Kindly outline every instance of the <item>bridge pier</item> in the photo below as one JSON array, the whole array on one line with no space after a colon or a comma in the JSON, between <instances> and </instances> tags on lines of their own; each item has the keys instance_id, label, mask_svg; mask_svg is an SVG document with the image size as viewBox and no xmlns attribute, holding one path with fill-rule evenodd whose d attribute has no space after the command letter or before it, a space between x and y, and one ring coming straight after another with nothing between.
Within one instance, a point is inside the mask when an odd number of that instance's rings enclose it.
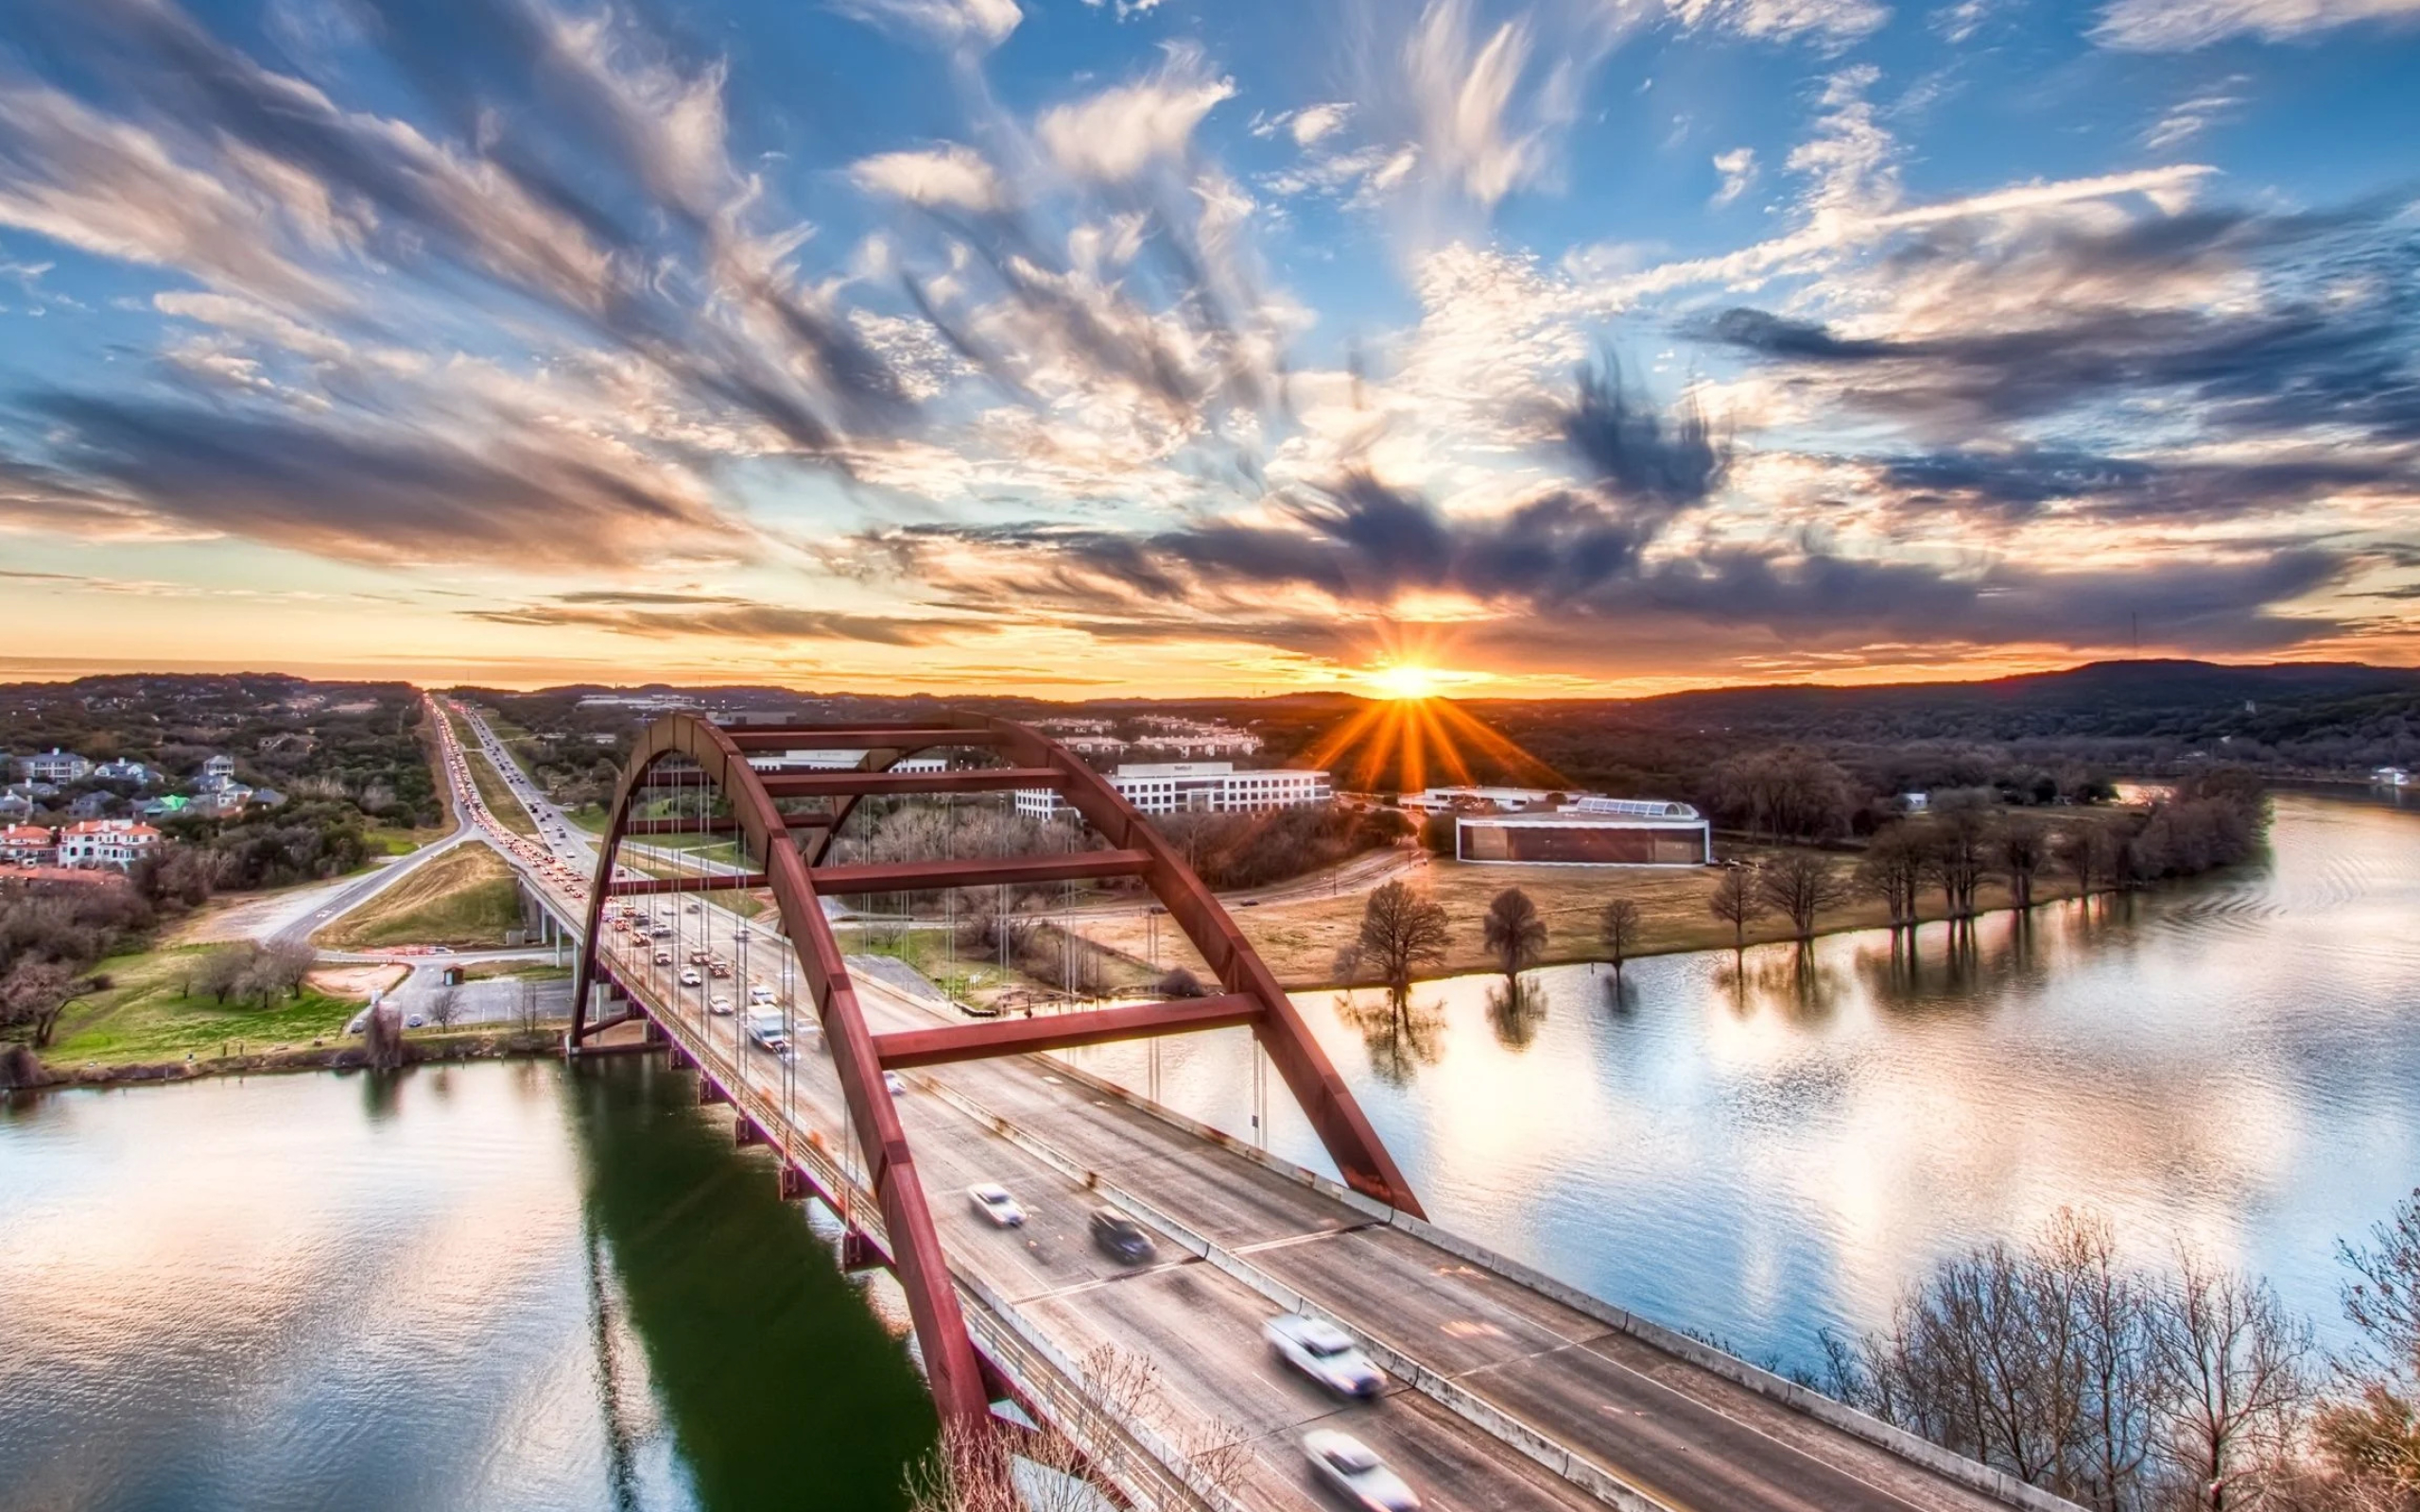
<instances>
[{"instance_id":1,"label":"bridge pier","mask_svg":"<svg viewBox=\"0 0 2420 1512\"><path fill-rule=\"evenodd\" d=\"M710 1077L700 1075L699 1082L698 1100L700 1107L706 1107L731 1102L729 1094Z\"/></svg>"},{"instance_id":2,"label":"bridge pier","mask_svg":"<svg viewBox=\"0 0 2420 1512\"><path fill-rule=\"evenodd\" d=\"M734 1128L735 1146L741 1148L769 1143L766 1134L750 1119L745 1116L735 1118Z\"/></svg>"},{"instance_id":3,"label":"bridge pier","mask_svg":"<svg viewBox=\"0 0 2420 1512\"><path fill-rule=\"evenodd\" d=\"M844 1272L856 1273L887 1268L888 1261L869 1237L855 1229L847 1229L842 1235L839 1246L839 1263Z\"/></svg>"}]
</instances>

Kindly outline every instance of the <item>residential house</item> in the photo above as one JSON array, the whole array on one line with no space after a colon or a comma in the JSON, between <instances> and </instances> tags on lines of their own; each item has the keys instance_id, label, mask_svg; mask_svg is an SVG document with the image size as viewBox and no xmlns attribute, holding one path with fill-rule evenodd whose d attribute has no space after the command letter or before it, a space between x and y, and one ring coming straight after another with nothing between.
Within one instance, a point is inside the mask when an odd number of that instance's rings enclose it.
<instances>
[{"instance_id":1,"label":"residential house","mask_svg":"<svg viewBox=\"0 0 2420 1512\"><path fill-rule=\"evenodd\" d=\"M12 789L0 793L0 822L15 822L29 818L36 810L36 806L30 797Z\"/></svg>"},{"instance_id":2,"label":"residential house","mask_svg":"<svg viewBox=\"0 0 2420 1512\"><path fill-rule=\"evenodd\" d=\"M198 813L191 799L180 794L170 794L145 801L138 812L146 819L173 818L185 816Z\"/></svg>"},{"instance_id":3,"label":"residential house","mask_svg":"<svg viewBox=\"0 0 2420 1512\"><path fill-rule=\"evenodd\" d=\"M67 812L72 818L85 819L102 817L115 799L114 796L105 791L95 790L79 795L68 807Z\"/></svg>"},{"instance_id":4,"label":"residential house","mask_svg":"<svg viewBox=\"0 0 2420 1512\"><path fill-rule=\"evenodd\" d=\"M234 783L235 762L232 756L220 754L208 758L198 775L196 785L199 791L207 793L219 791Z\"/></svg>"},{"instance_id":5,"label":"residential house","mask_svg":"<svg viewBox=\"0 0 2420 1512\"><path fill-rule=\"evenodd\" d=\"M15 765L20 775L28 781L57 784L82 781L93 772L93 763L81 756L55 747L46 753L17 759Z\"/></svg>"},{"instance_id":6,"label":"residential house","mask_svg":"<svg viewBox=\"0 0 2420 1512\"><path fill-rule=\"evenodd\" d=\"M95 780L116 782L130 782L139 786L149 786L156 775L142 763L129 759L119 759L99 764L93 768L91 775Z\"/></svg>"},{"instance_id":7,"label":"residential house","mask_svg":"<svg viewBox=\"0 0 2420 1512\"><path fill-rule=\"evenodd\" d=\"M51 865L57 858L57 843L52 831L43 826L14 824L0 828L0 864L28 867Z\"/></svg>"},{"instance_id":8,"label":"residential house","mask_svg":"<svg viewBox=\"0 0 2420 1512\"><path fill-rule=\"evenodd\" d=\"M94 819L72 824L59 832L58 851L59 865L74 868L107 868L125 871L162 842L160 831L131 819Z\"/></svg>"}]
</instances>

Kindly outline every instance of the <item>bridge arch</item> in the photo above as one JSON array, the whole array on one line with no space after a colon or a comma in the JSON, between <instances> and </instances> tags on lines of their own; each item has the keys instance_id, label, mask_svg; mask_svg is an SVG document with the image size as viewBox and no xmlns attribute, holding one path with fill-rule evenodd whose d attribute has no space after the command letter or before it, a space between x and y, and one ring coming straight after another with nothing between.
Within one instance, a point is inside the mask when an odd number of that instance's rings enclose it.
<instances>
[{"instance_id":1,"label":"bridge arch","mask_svg":"<svg viewBox=\"0 0 2420 1512\"><path fill-rule=\"evenodd\" d=\"M624 840L694 823L635 816L666 763L692 769L730 811L709 821L735 833L751 872L722 884L769 888L831 1056L890 1241L891 1266L906 1295L938 1406L948 1418L988 1420L990 1400L903 1125L883 1079L889 1070L1229 1026L1249 1026L1350 1187L1416 1217L1423 1211L1372 1125L1265 963L1209 890L1165 840L1099 774L1046 734L1011 721L958 712L916 723L725 728L691 713L661 717L644 730L618 783L591 889L575 985L573 1043L588 1035L605 905L612 897L703 888L617 879ZM1222 990L1210 997L873 1035L819 897L1063 881L1115 876L1139 878L1215 974ZM1065 854L840 866L823 865L839 827L865 797L1022 790L1053 790L1109 848ZM855 768L768 776L749 765L748 751L796 748L862 751ZM990 751L999 765L901 771L896 764L919 752L956 747ZM781 799L824 798L821 815L785 813Z\"/></svg>"}]
</instances>

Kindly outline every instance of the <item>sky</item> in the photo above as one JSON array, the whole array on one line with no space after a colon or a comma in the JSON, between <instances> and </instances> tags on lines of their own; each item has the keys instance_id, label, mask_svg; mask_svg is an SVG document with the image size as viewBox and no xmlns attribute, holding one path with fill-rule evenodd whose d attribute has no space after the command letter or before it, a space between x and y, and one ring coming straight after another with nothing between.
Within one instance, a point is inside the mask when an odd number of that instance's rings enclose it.
<instances>
[{"instance_id":1,"label":"sky","mask_svg":"<svg viewBox=\"0 0 2420 1512\"><path fill-rule=\"evenodd\" d=\"M1181 696L1334 687L1515 696L1630 695L1720 683L1978 678L2129 655L2420 662L2420 0L25 0L0 9L0 676L235 668L509 685L673 679L873 691Z\"/></svg>"}]
</instances>

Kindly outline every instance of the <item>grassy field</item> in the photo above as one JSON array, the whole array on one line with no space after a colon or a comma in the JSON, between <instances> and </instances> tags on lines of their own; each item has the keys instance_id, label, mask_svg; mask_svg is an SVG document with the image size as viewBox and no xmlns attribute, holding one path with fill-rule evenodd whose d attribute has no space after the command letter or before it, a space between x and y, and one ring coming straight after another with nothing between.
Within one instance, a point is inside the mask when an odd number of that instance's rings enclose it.
<instances>
[{"instance_id":1,"label":"grassy field","mask_svg":"<svg viewBox=\"0 0 2420 1512\"><path fill-rule=\"evenodd\" d=\"M1495 894L1512 886L1527 891L1548 925L1545 964L1602 959L1598 922L1605 904L1618 897L1637 902L1643 915L1639 955L1731 946L1730 927L1711 915L1707 902L1722 872L1713 868L1611 868L1467 864L1432 857L1408 879L1445 906L1453 936L1447 962L1435 975L1489 970L1495 965L1483 948L1482 919ZM1337 955L1357 932L1368 896L1357 893L1232 909L1232 916L1285 985L1298 988L1338 985ZM1142 919L1080 920L1080 933L1104 946L1136 957L1147 954L1148 926ZM1858 895L1849 905L1822 914L1817 928L1824 933L1884 925L1888 918L1881 901ZM1156 929L1160 965L1203 968L1167 919L1161 918ZM1749 943L1789 938L1787 920L1770 914L1748 929ZM2072 895L2072 882L2042 876L2036 880L2036 902ZM2006 907L2006 890L1993 884L1978 895L1980 908ZM1936 892L1923 899L1926 919L1940 917L1940 898ZM1843 874L1855 868L1854 856L1829 857ZM1739 847L1724 853L1752 860L1765 851Z\"/></svg>"},{"instance_id":2,"label":"grassy field","mask_svg":"<svg viewBox=\"0 0 2420 1512\"><path fill-rule=\"evenodd\" d=\"M451 833L451 826L421 829L409 829L394 827L373 827L366 833L372 854L395 856L406 855Z\"/></svg>"},{"instance_id":3,"label":"grassy field","mask_svg":"<svg viewBox=\"0 0 2420 1512\"><path fill-rule=\"evenodd\" d=\"M484 844L467 843L431 860L320 933L318 943L341 950L399 944L443 944L460 948L503 945L505 932L523 926L516 876L504 860Z\"/></svg>"},{"instance_id":4,"label":"grassy field","mask_svg":"<svg viewBox=\"0 0 2420 1512\"><path fill-rule=\"evenodd\" d=\"M467 722L448 710L447 717L465 754L473 782L483 803L500 824L519 834L536 836L537 826L477 743Z\"/></svg>"},{"instance_id":5,"label":"grassy field","mask_svg":"<svg viewBox=\"0 0 2420 1512\"><path fill-rule=\"evenodd\" d=\"M209 947L173 947L107 959L95 970L112 985L74 1002L66 1009L52 1045L42 1053L44 1059L61 1067L167 1062L311 1045L316 1040L334 1040L362 1005L361 1001L307 988L300 999L280 998L264 1010L254 1002L223 1004L184 993L185 982Z\"/></svg>"}]
</instances>

